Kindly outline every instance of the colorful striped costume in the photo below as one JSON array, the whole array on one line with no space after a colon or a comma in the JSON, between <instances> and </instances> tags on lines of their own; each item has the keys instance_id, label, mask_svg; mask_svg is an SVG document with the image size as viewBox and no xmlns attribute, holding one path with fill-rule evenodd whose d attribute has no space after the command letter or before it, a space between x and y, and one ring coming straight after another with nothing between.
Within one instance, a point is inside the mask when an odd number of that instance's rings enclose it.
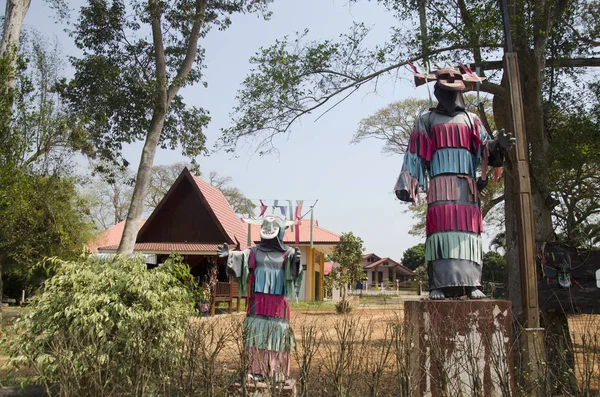
<instances>
[{"instance_id":1,"label":"colorful striped costume","mask_svg":"<svg viewBox=\"0 0 600 397\"><path fill-rule=\"evenodd\" d=\"M429 271L430 290L439 289L445 290L452 287L480 287L482 268L482 221L479 192L476 180L477 169L481 165L482 178L485 182L488 163L493 166L502 166L502 157L496 141L492 141L482 122L475 114L462 111L452 115L432 109L418 118L410 138L402 169L395 188L397 197L402 200L412 202L419 201L419 188L427 190L426 239L425 253Z\"/></svg>"},{"instance_id":2,"label":"colorful striped costume","mask_svg":"<svg viewBox=\"0 0 600 397\"><path fill-rule=\"evenodd\" d=\"M247 287L250 286L247 310L247 316L244 322L244 327L247 332L246 346L249 352L251 369L252 374L257 374L275 376L278 380L289 376L290 363L289 356L294 343L289 324L290 315L289 298L297 296L301 285L302 271L293 248L287 248L279 241L275 244L266 244L262 243L255 247L241 251L229 252L228 267L240 286L240 293L246 293Z\"/></svg>"}]
</instances>

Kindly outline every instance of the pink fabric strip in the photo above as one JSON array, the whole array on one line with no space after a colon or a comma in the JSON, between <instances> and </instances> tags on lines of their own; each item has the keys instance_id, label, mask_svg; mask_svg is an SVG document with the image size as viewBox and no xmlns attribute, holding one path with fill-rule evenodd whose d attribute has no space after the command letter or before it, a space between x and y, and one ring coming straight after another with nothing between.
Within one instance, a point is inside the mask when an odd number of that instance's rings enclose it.
<instances>
[{"instance_id":1,"label":"pink fabric strip","mask_svg":"<svg viewBox=\"0 0 600 397\"><path fill-rule=\"evenodd\" d=\"M479 191L476 185L476 182L472 177L463 175L457 175L458 178L461 178L466 180L468 184L469 188L468 200L472 202L479 202L480 200Z\"/></svg>"},{"instance_id":2,"label":"pink fabric strip","mask_svg":"<svg viewBox=\"0 0 600 397\"><path fill-rule=\"evenodd\" d=\"M471 137L474 135L469 126L463 124L451 123L440 123L432 127L431 152L441 148L452 147L461 147L470 149L471 143Z\"/></svg>"},{"instance_id":3,"label":"pink fabric strip","mask_svg":"<svg viewBox=\"0 0 600 397\"><path fill-rule=\"evenodd\" d=\"M290 308L288 299L285 296L256 293L251 298L254 304L254 314L270 317L289 319L290 317ZM250 314L250 306L248 304L247 313Z\"/></svg>"},{"instance_id":4,"label":"pink fabric strip","mask_svg":"<svg viewBox=\"0 0 600 397\"><path fill-rule=\"evenodd\" d=\"M258 349L255 347L250 347L248 350L252 371L253 374L272 375L278 372L280 372L289 377L290 367L289 353L285 352L272 351L264 349Z\"/></svg>"},{"instance_id":5,"label":"pink fabric strip","mask_svg":"<svg viewBox=\"0 0 600 397\"><path fill-rule=\"evenodd\" d=\"M457 176L451 175L446 176L438 176L432 179L428 192L427 197L427 203L430 204L436 201L445 200L457 200L458 198Z\"/></svg>"},{"instance_id":6,"label":"pink fabric strip","mask_svg":"<svg viewBox=\"0 0 600 397\"><path fill-rule=\"evenodd\" d=\"M416 153L422 158L428 161L431 161L432 153L430 140L427 134L417 130L413 130L410 137L409 142L408 149L410 153Z\"/></svg>"},{"instance_id":7,"label":"pink fabric strip","mask_svg":"<svg viewBox=\"0 0 600 397\"><path fill-rule=\"evenodd\" d=\"M458 204L442 204L428 207L426 219L426 235L440 231L460 231L478 233L483 233L483 226L481 212L479 208L468 205Z\"/></svg>"}]
</instances>

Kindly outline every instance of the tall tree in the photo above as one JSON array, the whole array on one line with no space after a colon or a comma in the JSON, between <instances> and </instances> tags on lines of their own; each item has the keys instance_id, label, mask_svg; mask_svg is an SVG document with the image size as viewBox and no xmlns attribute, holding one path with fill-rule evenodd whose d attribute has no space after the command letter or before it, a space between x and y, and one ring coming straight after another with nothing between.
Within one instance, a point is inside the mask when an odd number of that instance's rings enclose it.
<instances>
[{"instance_id":1,"label":"tall tree","mask_svg":"<svg viewBox=\"0 0 600 397\"><path fill-rule=\"evenodd\" d=\"M484 71L501 69L500 51L504 46L502 21L497 0L470 2L459 0L451 7L446 1L376 0L398 19L388 42L369 49L365 44L369 29L362 24L355 24L350 31L338 40L308 41L306 32L294 38L285 38L266 48L262 48L250 61L258 65L246 79L238 97L239 101L234 110L234 126L224 132L221 145L233 151L241 138L255 137L260 153L269 153L273 135L287 132L300 117L316 111L325 111L364 86L375 85L384 77L396 72L409 63L424 62L429 65L472 61ZM532 181L532 203L536 222L535 239L544 241L552 237L554 232L551 220L552 201L548 187L549 142L544 122L543 90L548 66L554 67L597 66L600 62L592 53L600 31L600 8L592 0L524 1L508 0L514 51L518 54L523 95L526 137L529 146ZM511 271L510 293L517 313L520 307L520 280L517 253L516 226L512 180L505 178L508 261ZM506 78L502 75L488 73L488 79L480 85L482 91L493 95L494 117L497 127L510 129L510 112ZM421 33L415 34L414 21L421 21ZM514 175L512 163L508 161L508 175Z\"/></svg>"},{"instance_id":2,"label":"tall tree","mask_svg":"<svg viewBox=\"0 0 600 397\"><path fill-rule=\"evenodd\" d=\"M151 179L153 163L157 147L182 147L185 155L193 159L205 151L205 138L203 132L210 120L208 112L200 108L186 106L179 92L182 87L202 81L205 52L198 42L213 28L226 29L231 23L230 14L257 12L268 18L266 7L272 0L177 0L169 3L156 0L90 0L81 9L79 18L74 27L75 44L82 52L82 57L74 59L75 77L63 90L76 111L87 116L87 129L93 134L99 154L108 159L122 163L120 152L122 144L138 140L145 140L137 173L135 186L118 252L123 255L132 253L143 211L144 202Z\"/></svg>"},{"instance_id":3,"label":"tall tree","mask_svg":"<svg viewBox=\"0 0 600 397\"><path fill-rule=\"evenodd\" d=\"M183 162L174 163L174 164L155 166L152 167L152 174L148 193L145 202L146 208L148 213L152 212L160 202L169 190L177 178L185 167L190 167L192 166ZM195 172L198 177L200 175L199 170Z\"/></svg>"},{"instance_id":4,"label":"tall tree","mask_svg":"<svg viewBox=\"0 0 600 397\"><path fill-rule=\"evenodd\" d=\"M16 70L7 58L0 58L0 161L0 222L3 226L0 236L0 280L6 275L20 282L29 278L31 266L46 256L59 255L65 257L80 249L86 240L88 225L82 218L80 198L74 188L75 181L70 177L69 162L72 156L72 150L81 148L68 114L52 91L52 87L60 76L60 58L56 49L49 45L41 35L30 32L16 57L18 61ZM0 281L0 295L2 295L3 285Z\"/></svg>"},{"instance_id":5,"label":"tall tree","mask_svg":"<svg viewBox=\"0 0 600 397\"><path fill-rule=\"evenodd\" d=\"M411 270L415 270L419 267L426 265L425 256L425 247L424 243L420 243L404 251L402 260L402 264Z\"/></svg>"},{"instance_id":6,"label":"tall tree","mask_svg":"<svg viewBox=\"0 0 600 397\"><path fill-rule=\"evenodd\" d=\"M230 176L221 176L215 171L211 171L209 174L209 183L213 186L217 187L223 194L234 211L238 214L242 214L247 211L247 199L241 191L241 190L234 186L232 186L233 180Z\"/></svg>"},{"instance_id":7,"label":"tall tree","mask_svg":"<svg viewBox=\"0 0 600 397\"><path fill-rule=\"evenodd\" d=\"M95 173L83 183L82 190L82 194L87 205L87 209L86 213L91 222L95 224L97 229L102 231L116 224L125 220L131 199L132 189L133 191L134 175L128 168L119 168L108 173Z\"/></svg>"},{"instance_id":8,"label":"tall tree","mask_svg":"<svg viewBox=\"0 0 600 397\"><path fill-rule=\"evenodd\" d=\"M331 260L340 266L334 266L332 272L333 284L342 290L342 297L341 312L344 312L347 307L344 302L346 301L346 293L348 285L352 285L358 281L363 280L366 276L361 265L364 250L363 241L360 237L356 236L351 232L341 234L339 241L330 257Z\"/></svg>"}]
</instances>

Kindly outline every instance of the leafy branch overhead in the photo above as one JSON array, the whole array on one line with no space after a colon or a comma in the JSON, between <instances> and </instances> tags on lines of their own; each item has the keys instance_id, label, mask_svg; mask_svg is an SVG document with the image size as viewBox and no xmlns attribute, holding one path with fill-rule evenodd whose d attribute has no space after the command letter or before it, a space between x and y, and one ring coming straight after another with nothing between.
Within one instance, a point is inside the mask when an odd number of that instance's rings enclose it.
<instances>
[{"instance_id":1,"label":"leafy branch overhead","mask_svg":"<svg viewBox=\"0 0 600 397\"><path fill-rule=\"evenodd\" d=\"M266 6L270 1L224 0L218 1L196 0L178 0L173 2L145 1L102 0L89 2L82 9L72 32L76 46L83 52L81 57L71 59L76 71L74 79L61 85L62 91L75 112L84 116L89 130L93 136L98 156L105 160L121 162L121 149L123 144L145 139L154 119L153 109L161 102L167 107L162 133L159 138L159 147L173 150L180 147L183 155L191 159L206 152L204 130L210 121L209 111L203 108L187 105L179 93L180 88L199 83L207 85L203 72L205 66L205 48L197 42L214 28L223 30L231 25L231 13L257 12L269 17ZM148 29L152 29L152 36L148 35Z\"/></svg>"},{"instance_id":2,"label":"leafy branch overhead","mask_svg":"<svg viewBox=\"0 0 600 397\"><path fill-rule=\"evenodd\" d=\"M389 41L371 48L365 44L370 29L361 23L355 23L348 33L340 35L337 40L311 41L307 30L292 37L284 37L269 47L263 48L249 60L254 65L237 96L237 104L232 113L233 125L223 131L220 147L233 152L239 144L249 143L254 144L261 155L273 151L273 138L279 134L289 133L292 126L302 117L317 111L322 115L364 86L376 91L379 85L411 74L401 69L410 62L423 64L424 59L429 61L432 68L442 65L471 62L481 66L501 58L504 44L500 12L496 1L467 2L459 0L456 7L449 7L445 1L428 1L424 12L419 20L418 2L406 0L377 0L378 4L394 14L399 23L391 29ZM592 41L588 40L578 47L570 45L578 35L588 36L598 23L588 15L591 11L597 16L597 8L579 7L584 1L573 1L567 5L562 2L554 6L546 3L544 10L527 1L516 12L520 15L513 33L517 45L527 45L528 37L538 37L537 29L549 28L550 18L558 27L545 32L553 41L552 57L564 59L563 66L570 66L568 59L589 56ZM493 94L505 94L505 89L500 84L499 78L493 76L481 85L481 91ZM427 28L416 35L418 20Z\"/></svg>"}]
</instances>

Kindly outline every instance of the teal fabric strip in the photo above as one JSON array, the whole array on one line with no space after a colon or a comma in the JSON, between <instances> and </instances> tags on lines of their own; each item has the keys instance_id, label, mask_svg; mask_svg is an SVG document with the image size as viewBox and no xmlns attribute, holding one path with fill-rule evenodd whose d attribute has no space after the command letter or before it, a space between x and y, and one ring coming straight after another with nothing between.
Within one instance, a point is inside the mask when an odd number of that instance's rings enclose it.
<instances>
[{"instance_id":1,"label":"teal fabric strip","mask_svg":"<svg viewBox=\"0 0 600 397\"><path fill-rule=\"evenodd\" d=\"M256 316L247 316L243 325L247 332L246 346L275 351L290 351L293 347L293 336L289 324L289 320L268 317Z\"/></svg>"},{"instance_id":2,"label":"teal fabric strip","mask_svg":"<svg viewBox=\"0 0 600 397\"><path fill-rule=\"evenodd\" d=\"M437 232L427 237L425 251L426 261L428 262L439 259L462 259L472 261L481 265L482 263L482 236L471 233L452 231L454 232Z\"/></svg>"},{"instance_id":3,"label":"teal fabric strip","mask_svg":"<svg viewBox=\"0 0 600 397\"><path fill-rule=\"evenodd\" d=\"M279 295L283 295L284 291L284 273L283 269L274 269L262 267L256 267L254 271L254 292L261 293Z\"/></svg>"},{"instance_id":4,"label":"teal fabric strip","mask_svg":"<svg viewBox=\"0 0 600 397\"><path fill-rule=\"evenodd\" d=\"M475 177L476 163L475 165L476 158L467 150L463 148L443 148L435 151L430 165L431 169L431 177L441 174L447 173L466 174Z\"/></svg>"},{"instance_id":5,"label":"teal fabric strip","mask_svg":"<svg viewBox=\"0 0 600 397\"><path fill-rule=\"evenodd\" d=\"M408 171L413 178L417 179L420 187L423 188L425 183L425 171L420 157L415 153L406 152L404 156L402 171Z\"/></svg>"},{"instance_id":6,"label":"teal fabric strip","mask_svg":"<svg viewBox=\"0 0 600 397\"><path fill-rule=\"evenodd\" d=\"M242 251L243 255L243 261L242 276L238 279L239 287L238 292L238 296L246 296L247 286L247 282L249 274L249 265L250 249Z\"/></svg>"}]
</instances>

